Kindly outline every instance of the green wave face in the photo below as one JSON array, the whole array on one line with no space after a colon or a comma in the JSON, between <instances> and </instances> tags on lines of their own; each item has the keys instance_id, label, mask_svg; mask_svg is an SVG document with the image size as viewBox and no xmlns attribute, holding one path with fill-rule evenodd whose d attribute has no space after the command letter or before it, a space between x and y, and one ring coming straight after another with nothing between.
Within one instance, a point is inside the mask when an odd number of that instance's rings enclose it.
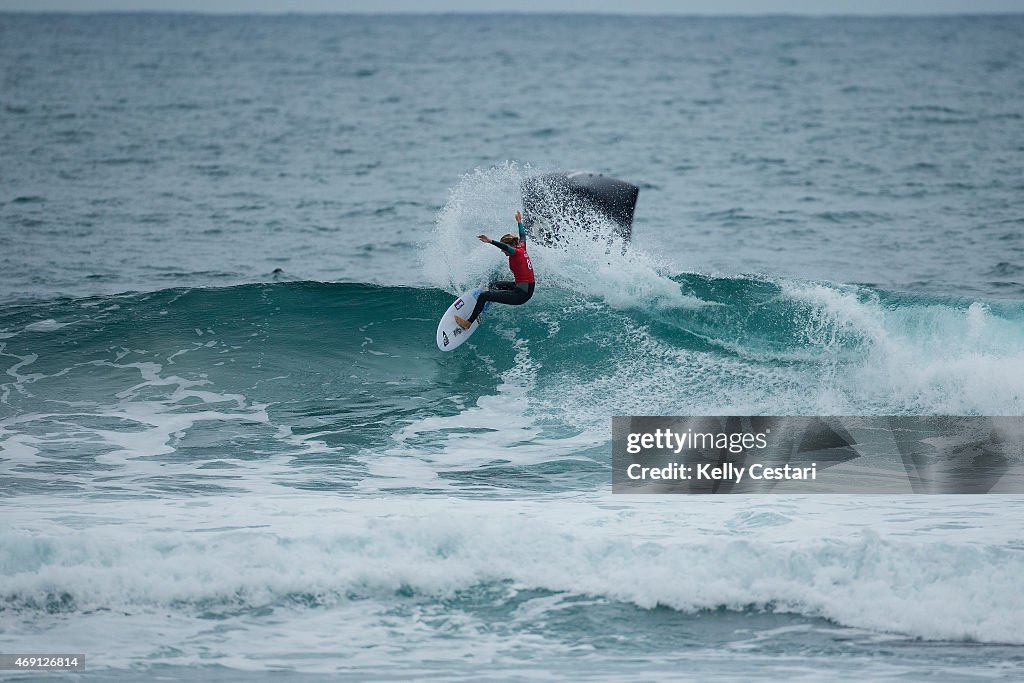
<instances>
[{"instance_id":1,"label":"green wave face","mask_svg":"<svg viewBox=\"0 0 1024 683\"><path fill-rule=\"evenodd\" d=\"M2 385L3 411L27 425L26 416L97 412L114 421L144 419L146 410L194 411L212 405L267 413L261 428L287 430L293 437L318 442L331 454L350 454L391 444L396 430L419 420L457 416L489 396L518 405L508 418L568 434L606 429L612 414L1020 413L1024 402L1016 388L1024 384L1024 315L1019 304L992 304L816 283L684 275L673 278L683 303L618 298L613 306L602 297L542 286L526 307L495 306L470 344L453 354L440 354L432 340L438 318L452 298L440 290L349 284L281 283L184 290L7 306L0 319L7 382ZM281 448L273 439L264 448Z\"/></svg>"}]
</instances>

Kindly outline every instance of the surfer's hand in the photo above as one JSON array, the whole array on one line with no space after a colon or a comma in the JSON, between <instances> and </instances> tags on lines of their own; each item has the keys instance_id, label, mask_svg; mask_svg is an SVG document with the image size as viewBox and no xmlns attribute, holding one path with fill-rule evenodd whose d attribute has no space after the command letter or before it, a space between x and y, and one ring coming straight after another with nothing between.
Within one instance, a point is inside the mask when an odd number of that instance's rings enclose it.
<instances>
[{"instance_id":1,"label":"surfer's hand","mask_svg":"<svg viewBox=\"0 0 1024 683\"><path fill-rule=\"evenodd\" d=\"M521 217L521 212L517 210L515 214L515 218L517 223L521 223L522 222Z\"/></svg>"},{"instance_id":2,"label":"surfer's hand","mask_svg":"<svg viewBox=\"0 0 1024 683\"><path fill-rule=\"evenodd\" d=\"M490 242L490 238L486 235L484 234L480 234L482 235L478 235L478 239L482 242L488 243Z\"/></svg>"}]
</instances>

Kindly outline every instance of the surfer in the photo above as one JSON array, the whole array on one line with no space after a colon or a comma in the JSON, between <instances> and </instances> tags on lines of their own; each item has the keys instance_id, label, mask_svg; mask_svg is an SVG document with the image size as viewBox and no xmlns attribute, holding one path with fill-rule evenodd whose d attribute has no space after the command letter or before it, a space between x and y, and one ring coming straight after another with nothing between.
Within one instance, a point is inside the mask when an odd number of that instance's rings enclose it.
<instances>
[{"instance_id":1,"label":"surfer","mask_svg":"<svg viewBox=\"0 0 1024 683\"><path fill-rule=\"evenodd\" d=\"M520 212L516 211L515 216L519 231L518 237L510 233L503 235L499 241L491 240L485 233L478 236L479 241L491 244L501 249L508 256L510 268L514 276L514 281L497 281L490 283L488 290L481 293L471 314L467 320L456 315L455 320L460 327L467 330L481 313L485 304L490 301L510 305L522 305L532 297L535 287L535 279L531 261L526 249L526 235Z\"/></svg>"}]
</instances>

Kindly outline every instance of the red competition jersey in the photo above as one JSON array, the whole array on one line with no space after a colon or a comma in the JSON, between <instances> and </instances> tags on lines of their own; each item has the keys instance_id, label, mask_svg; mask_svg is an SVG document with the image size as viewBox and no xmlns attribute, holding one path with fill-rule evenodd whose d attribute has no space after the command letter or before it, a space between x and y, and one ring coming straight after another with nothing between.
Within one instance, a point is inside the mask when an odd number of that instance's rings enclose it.
<instances>
[{"instance_id":1,"label":"red competition jersey","mask_svg":"<svg viewBox=\"0 0 1024 683\"><path fill-rule=\"evenodd\" d=\"M514 275L516 282L535 283L535 277L529 255L527 253L525 244L521 243L515 249L515 253L509 256L509 266Z\"/></svg>"}]
</instances>

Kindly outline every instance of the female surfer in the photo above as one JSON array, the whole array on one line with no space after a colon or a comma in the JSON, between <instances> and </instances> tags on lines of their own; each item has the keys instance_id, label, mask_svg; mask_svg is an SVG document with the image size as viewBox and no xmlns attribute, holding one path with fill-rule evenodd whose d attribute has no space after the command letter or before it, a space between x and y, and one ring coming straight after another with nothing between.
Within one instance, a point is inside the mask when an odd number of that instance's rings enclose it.
<instances>
[{"instance_id":1,"label":"female surfer","mask_svg":"<svg viewBox=\"0 0 1024 683\"><path fill-rule=\"evenodd\" d=\"M514 281L497 281L490 283L488 290L481 293L471 314L467 320L455 315L455 321L464 329L468 329L481 313L484 306L488 301L510 305L520 305L525 303L532 297L535 287L535 279L531 261L526 249L526 235L519 210L515 215L519 231L518 237L510 233L503 235L499 241L494 241L484 234L477 236L480 241L491 244L501 249L508 256L510 268L514 276Z\"/></svg>"}]
</instances>

